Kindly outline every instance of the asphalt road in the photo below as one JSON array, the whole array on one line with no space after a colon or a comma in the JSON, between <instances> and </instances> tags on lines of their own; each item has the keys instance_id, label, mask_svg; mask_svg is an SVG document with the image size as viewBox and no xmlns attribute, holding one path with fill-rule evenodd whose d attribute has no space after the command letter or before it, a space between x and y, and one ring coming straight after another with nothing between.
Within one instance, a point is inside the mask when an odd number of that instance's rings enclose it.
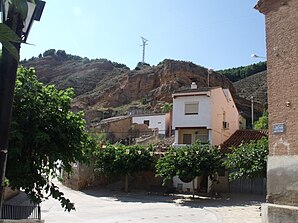
<instances>
[{"instance_id":1,"label":"asphalt road","mask_svg":"<svg viewBox=\"0 0 298 223\"><path fill-rule=\"evenodd\" d=\"M258 196L230 195L217 200L201 197L194 200L184 196L175 196L151 195L144 192L125 193L118 191L91 189L83 191L75 191L63 186L59 184L61 191L65 193L65 196L75 203L76 211L66 212L62 209L59 202L53 199L47 200L41 204L42 212L42 218L47 223L67 223L65 222L82 223L137 223L165 223L163 222L180 223L196 222L205 223L260 223L261 221L259 206L263 198ZM21 195L10 201L10 203L24 203L25 197Z\"/></svg>"}]
</instances>

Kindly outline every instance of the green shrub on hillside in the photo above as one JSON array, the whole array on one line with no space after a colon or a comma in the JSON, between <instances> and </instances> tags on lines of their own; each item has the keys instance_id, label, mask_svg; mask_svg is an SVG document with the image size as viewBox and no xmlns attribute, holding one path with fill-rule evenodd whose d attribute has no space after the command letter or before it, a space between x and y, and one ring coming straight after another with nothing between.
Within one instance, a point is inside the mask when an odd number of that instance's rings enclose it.
<instances>
[{"instance_id":1,"label":"green shrub on hillside","mask_svg":"<svg viewBox=\"0 0 298 223\"><path fill-rule=\"evenodd\" d=\"M230 81L235 82L240 80L257 73L260 72L265 71L267 68L267 63L265 62L258 62L260 63L250 64L252 65L238 67L221 70L218 70L217 72L226 76Z\"/></svg>"}]
</instances>

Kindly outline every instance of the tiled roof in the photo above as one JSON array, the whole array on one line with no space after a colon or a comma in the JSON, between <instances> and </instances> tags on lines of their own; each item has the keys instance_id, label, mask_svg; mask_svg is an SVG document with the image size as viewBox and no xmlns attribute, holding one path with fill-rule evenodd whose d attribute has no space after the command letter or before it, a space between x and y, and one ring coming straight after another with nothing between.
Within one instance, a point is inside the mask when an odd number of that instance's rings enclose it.
<instances>
[{"instance_id":1,"label":"tiled roof","mask_svg":"<svg viewBox=\"0 0 298 223\"><path fill-rule=\"evenodd\" d=\"M221 147L221 151L225 153L225 152L229 152L231 151L231 147L236 147L240 145L242 143L248 143L252 140L258 140L262 138L263 137L268 137L268 130L260 130L247 129L243 130L238 130L233 134L231 135L229 139L227 139L224 143L220 145Z\"/></svg>"}]
</instances>

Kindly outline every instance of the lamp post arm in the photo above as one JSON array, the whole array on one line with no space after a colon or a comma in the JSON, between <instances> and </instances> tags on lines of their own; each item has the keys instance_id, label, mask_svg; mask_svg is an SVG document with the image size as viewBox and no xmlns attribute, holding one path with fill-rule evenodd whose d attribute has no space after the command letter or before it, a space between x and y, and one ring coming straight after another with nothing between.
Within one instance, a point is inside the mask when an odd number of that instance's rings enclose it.
<instances>
[{"instance_id":1,"label":"lamp post arm","mask_svg":"<svg viewBox=\"0 0 298 223\"><path fill-rule=\"evenodd\" d=\"M16 78L16 74L18 66L18 62L6 48L2 47L2 55L0 59L0 217L2 217L2 210L4 191L4 183L6 167L6 163L8 150L8 141L10 128L12 107L14 91ZM16 9L13 5L8 12L8 19L4 23L14 31L19 37L22 35L23 23L20 13L16 13ZM13 43L19 54L20 48L20 43Z\"/></svg>"}]
</instances>

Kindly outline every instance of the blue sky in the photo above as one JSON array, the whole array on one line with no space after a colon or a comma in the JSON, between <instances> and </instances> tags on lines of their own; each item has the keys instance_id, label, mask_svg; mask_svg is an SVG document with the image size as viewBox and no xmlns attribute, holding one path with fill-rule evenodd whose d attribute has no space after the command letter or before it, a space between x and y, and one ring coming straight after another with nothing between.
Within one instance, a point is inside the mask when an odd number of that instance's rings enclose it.
<instances>
[{"instance_id":1,"label":"blue sky","mask_svg":"<svg viewBox=\"0 0 298 223\"><path fill-rule=\"evenodd\" d=\"M92 59L99 58L105 58L116 62L123 63L133 69L142 58L141 35L149 40L146 49L145 62L155 65L167 58L172 59L190 61L207 68L220 69L233 67L255 63L261 60L250 56L254 53L266 57L265 38L265 17L253 8L258 0L119 0L90 0L86 1L76 0L47 0L43 15L40 22L34 23L27 41L36 46L22 45L21 52L22 59L38 55L48 49L64 50L68 53Z\"/></svg>"}]
</instances>

